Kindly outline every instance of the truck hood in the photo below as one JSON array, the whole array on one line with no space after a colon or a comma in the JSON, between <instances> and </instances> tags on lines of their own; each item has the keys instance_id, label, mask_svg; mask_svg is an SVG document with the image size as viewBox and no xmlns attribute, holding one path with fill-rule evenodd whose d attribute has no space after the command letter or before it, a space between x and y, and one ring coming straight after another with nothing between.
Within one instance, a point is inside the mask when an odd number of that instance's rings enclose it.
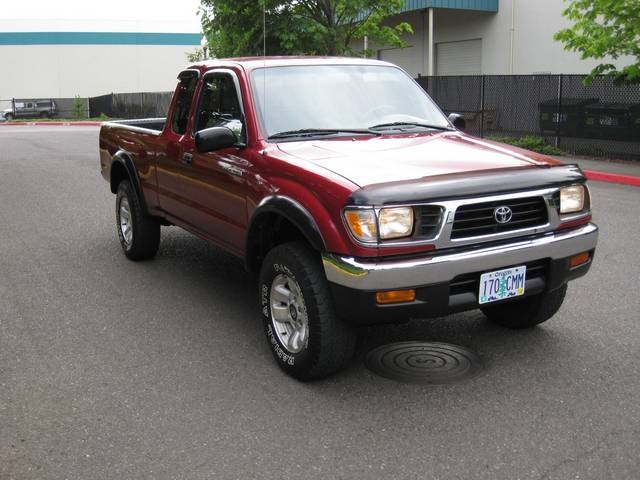
<instances>
[{"instance_id":1,"label":"truck hood","mask_svg":"<svg viewBox=\"0 0 640 480\"><path fill-rule=\"evenodd\" d=\"M310 161L343 177L361 187L382 183L413 180L426 177L472 171L561 164L562 163L545 156L524 150L476 138L457 132L444 132L440 133L375 137L371 138L345 138L322 140L278 143L278 148L285 153L303 160Z\"/></svg>"}]
</instances>

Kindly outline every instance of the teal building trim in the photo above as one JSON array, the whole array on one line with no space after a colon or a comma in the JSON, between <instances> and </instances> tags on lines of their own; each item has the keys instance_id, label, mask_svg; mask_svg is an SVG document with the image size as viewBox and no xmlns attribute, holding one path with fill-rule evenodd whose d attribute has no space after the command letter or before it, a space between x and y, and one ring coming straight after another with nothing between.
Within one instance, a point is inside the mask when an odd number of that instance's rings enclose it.
<instances>
[{"instance_id":1,"label":"teal building trim","mask_svg":"<svg viewBox=\"0 0 640 480\"><path fill-rule=\"evenodd\" d=\"M430 8L441 8L480 11L493 12L498 12L499 4L499 0L405 0L405 4L401 11L405 12Z\"/></svg>"},{"instance_id":2,"label":"teal building trim","mask_svg":"<svg viewBox=\"0 0 640 480\"><path fill-rule=\"evenodd\" d=\"M196 33L165 33L119 32L0 32L0 46L5 45L167 45L200 46L202 34Z\"/></svg>"}]
</instances>

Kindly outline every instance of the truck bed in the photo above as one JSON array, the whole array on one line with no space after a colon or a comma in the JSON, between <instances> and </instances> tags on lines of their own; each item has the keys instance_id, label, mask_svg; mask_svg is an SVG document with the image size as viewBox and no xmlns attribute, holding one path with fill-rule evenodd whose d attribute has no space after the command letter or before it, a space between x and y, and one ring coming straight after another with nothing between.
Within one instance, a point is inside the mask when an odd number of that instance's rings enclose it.
<instances>
[{"instance_id":1,"label":"truck bed","mask_svg":"<svg viewBox=\"0 0 640 480\"><path fill-rule=\"evenodd\" d=\"M167 118L145 118L147 119L142 119L122 120L110 122L116 124L121 125L125 125L129 127L134 127L139 129L150 130L158 133L161 133L164 127Z\"/></svg>"}]
</instances>

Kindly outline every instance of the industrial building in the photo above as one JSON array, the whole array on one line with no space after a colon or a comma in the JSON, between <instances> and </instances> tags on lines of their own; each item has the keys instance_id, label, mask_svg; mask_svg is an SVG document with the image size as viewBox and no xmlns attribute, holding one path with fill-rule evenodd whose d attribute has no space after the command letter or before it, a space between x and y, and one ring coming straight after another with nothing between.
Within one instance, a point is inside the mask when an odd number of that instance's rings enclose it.
<instances>
[{"instance_id":1,"label":"industrial building","mask_svg":"<svg viewBox=\"0 0 640 480\"><path fill-rule=\"evenodd\" d=\"M188 61L187 55L200 47L202 36L197 10L198 1L191 0L166 8L153 1L126 2L122 0L110 2L49 2L26 0L4 5L0 28L0 100L15 98L55 98L80 96L85 97L114 92L165 91L174 89L176 74ZM66 4L76 3L73 9Z\"/></svg>"},{"instance_id":2,"label":"industrial building","mask_svg":"<svg viewBox=\"0 0 640 480\"><path fill-rule=\"evenodd\" d=\"M408 46L403 49L376 47L378 58L392 62L402 67L414 76L423 75L496 75L549 73L580 74L587 73L600 62L582 60L578 53L565 51L562 44L553 39L554 33L571 25L561 12L569 4L562 0L406 0L401 14L390 18L386 24L394 25L400 22L407 22L413 27L414 33L403 36ZM626 64L623 57L618 63Z\"/></svg>"}]
</instances>

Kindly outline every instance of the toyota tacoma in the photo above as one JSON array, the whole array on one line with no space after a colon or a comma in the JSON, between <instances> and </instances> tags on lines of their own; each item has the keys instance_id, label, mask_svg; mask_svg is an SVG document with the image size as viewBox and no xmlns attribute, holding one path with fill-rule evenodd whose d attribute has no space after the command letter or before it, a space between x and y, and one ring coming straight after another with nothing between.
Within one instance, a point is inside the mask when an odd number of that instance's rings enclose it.
<instances>
[{"instance_id":1,"label":"toyota tacoma","mask_svg":"<svg viewBox=\"0 0 640 480\"><path fill-rule=\"evenodd\" d=\"M176 225L243 259L247 269L259 273L258 300L267 341L280 368L297 379L308 380L332 374L347 365L354 351L356 326L406 321L479 308L490 321L509 328L529 328L551 318L563 304L568 282L587 273L593 260L598 232L591 220L590 195L582 170L542 155L470 136L457 128L458 117L447 118L412 77L394 65L380 61L348 58L277 57L219 60L197 63L181 71L167 117L104 123L99 134L100 171L114 193L117 232L124 254L133 261L151 259L159 249L161 226Z\"/></svg>"}]
</instances>

